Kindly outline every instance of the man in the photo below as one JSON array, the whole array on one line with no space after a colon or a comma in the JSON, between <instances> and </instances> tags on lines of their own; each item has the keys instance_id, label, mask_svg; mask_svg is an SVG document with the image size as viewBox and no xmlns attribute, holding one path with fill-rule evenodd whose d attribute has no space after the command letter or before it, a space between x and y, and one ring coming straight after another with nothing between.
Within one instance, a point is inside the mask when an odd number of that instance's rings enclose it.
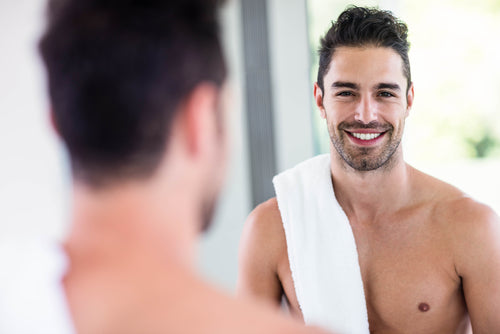
<instances>
[{"instance_id":1,"label":"man","mask_svg":"<svg viewBox=\"0 0 500 334\"><path fill-rule=\"evenodd\" d=\"M0 333L48 333L52 334L85 333L318 333L257 304L237 302L206 284L195 273L195 251L199 232L207 228L222 179L225 150L224 140L223 89L226 73L218 32L216 1L198 0L173 1L153 0L66 0L50 2L49 25L39 45L47 69L53 122L69 153L73 175L73 202L70 231L62 247L49 242L1 243Z\"/></svg>"},{"instance_id":2,"label":"man","mask_svg":"<svg viewBox=\"0 0 500 334\"><path fill-rule=\"evenodd\" d=\"M283 295L291 313L308 323L321 324L333 330L350 333L465 333L471 322L474 333L500 333L500 226L498 216L489 208L476 202L455 188L417 170L405 163L401 143L405 121L414 102L414 88L411 81L406 26L389 12L370 8L351 7L342 13L321 41L318 77L314 87L316 105L326 122L331 139L330 155L313 158L275 177L274 182L277 196L258 206L249 217L244 232L240 254L239 294L261 298L279 305ZM348 309L341 318L336 315Z\"/></svg>"}]
</instances>

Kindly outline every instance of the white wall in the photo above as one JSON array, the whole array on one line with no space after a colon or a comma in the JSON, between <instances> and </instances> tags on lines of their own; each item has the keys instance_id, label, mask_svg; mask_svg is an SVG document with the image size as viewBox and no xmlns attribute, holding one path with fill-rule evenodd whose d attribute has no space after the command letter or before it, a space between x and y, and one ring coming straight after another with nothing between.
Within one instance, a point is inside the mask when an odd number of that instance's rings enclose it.
<instances>
[{"instance_id":1,"label":"white wall","mask_svg":"<svg viewBox=\"0 0 500 334\"><path fill-rule=\"evenodd\" d=\"M58 142L51 130L47 116L47 100L43 83L44 79L36 48L36 44L43 22L43 1L18 0L0 2L0 160L0 235L21 233L30 234L41 233L53 236L61 236L64 230L67 204L65 186L67 179L67 167Z\"/></svg>"},{"instance_id":2,"label":"white wall","mask_svg":"<svg viewBox=\"0 0 500 334\"><path fill-rule=\"evenodd\" d=\"M274 114L274 127L278 172L282 171L293 166L302 161L313 156L312 111L311 106L313 86L310 79L310 55L308 35L306 0L268 0L268 18L270 53L270 65L271 71Z\"/></svg>"}]
</instances>

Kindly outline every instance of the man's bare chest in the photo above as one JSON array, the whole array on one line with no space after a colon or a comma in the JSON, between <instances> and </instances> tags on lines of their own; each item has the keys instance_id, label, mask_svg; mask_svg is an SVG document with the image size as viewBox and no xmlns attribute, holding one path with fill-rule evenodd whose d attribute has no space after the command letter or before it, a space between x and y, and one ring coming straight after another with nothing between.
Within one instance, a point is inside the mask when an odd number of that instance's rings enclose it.
<instances>
[{"instance_id":1,"label":"man's bare chest","mask_svg":"<svg viewBox=\"0 0 500 334\"><path fill-rule=\"evenodd\" d=\"M460 279L455 270L452 251L445 233L430 222L413 220L409 222L401 221L389 222L383 227L366 227L352 225L358 251L358 258L363 282L371 332L406 332L410 329L417 333L455 333L466 315L466 309Z\"/></svg>"},{"instance_id":2,"label":"man's bare chest","mask_svg":"<svg viewBox=\"0 0 500 334\"><path fill-rule=\"evenodd\" d=\"M416 333L464 332L457 328L465 327L467 318L465 303L461 287L461 281L454 269L452 253L447 242L437 230L416 224L411 228L390 231L362 229L352 226L358 251L358 258L361 271L371 331L388 333L393 332L406 332L410 329ZM291 313L301 316L287 256L283 258L279 271L280 279Z\"/></svg>"}]
</instances>

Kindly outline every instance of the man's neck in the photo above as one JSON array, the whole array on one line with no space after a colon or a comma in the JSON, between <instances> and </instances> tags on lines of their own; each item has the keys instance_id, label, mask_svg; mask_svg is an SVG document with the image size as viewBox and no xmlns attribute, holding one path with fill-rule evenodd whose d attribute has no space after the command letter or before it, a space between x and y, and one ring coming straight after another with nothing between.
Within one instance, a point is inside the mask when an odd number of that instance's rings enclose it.
<instances>
[{"instance_id":1,"label":"man's neck","mask_svg":"<svg viewBox=\"0 0 500 334\"><path fill-rule=\"evenodd\" d=\"M370 222L377 221L378 217L383 217L397 211L408 204L411 194L410 180L411 168L404 162L401 150L399 148L389 166L383 167L373 171L357 171L346 165L344 161L341 161L336 151L331 152L331 164L332 180L337 200L350 219L353 218L360 222Z\"/></svg>"},{"instance_id":2,"label":"man's neck","mask_svg":"<svg viewBox=\"0 0 500 334\"><path fill-rule=\"evenodd\" d=\"M164 260L188 268L192 268L195 262L195 257L197 233L197 223L196 210L187 199L189 194L183 194L182 188L174 192L159 194L155 192L155 188L137 184L127 184L112 189L94 190L77 182L74 186L74 198L72 224L65 245L70 257L74 256L86 258L95 255L107 255L114 259L121 257L123 252L132 253L152 254L159 257L158 260Z\"/></svg>"}]
</instances>

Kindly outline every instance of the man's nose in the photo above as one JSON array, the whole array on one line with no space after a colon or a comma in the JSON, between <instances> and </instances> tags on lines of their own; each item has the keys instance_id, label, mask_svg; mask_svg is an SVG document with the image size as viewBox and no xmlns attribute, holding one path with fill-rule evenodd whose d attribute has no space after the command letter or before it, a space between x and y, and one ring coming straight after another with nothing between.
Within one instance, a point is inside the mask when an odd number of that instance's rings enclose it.
<instances>
[{"instance_id":1,"label":"man's nose","mask_svg":"<svg viewBox=\"0 0 500 334\"><path fill-rule=\"evenodd\" d=\"M355 116L355 121L366 124L377 120L378 115L377 106L376 102L370 97L363 97L360 101L356 109Z\"/></svg>"}]
</instances>

